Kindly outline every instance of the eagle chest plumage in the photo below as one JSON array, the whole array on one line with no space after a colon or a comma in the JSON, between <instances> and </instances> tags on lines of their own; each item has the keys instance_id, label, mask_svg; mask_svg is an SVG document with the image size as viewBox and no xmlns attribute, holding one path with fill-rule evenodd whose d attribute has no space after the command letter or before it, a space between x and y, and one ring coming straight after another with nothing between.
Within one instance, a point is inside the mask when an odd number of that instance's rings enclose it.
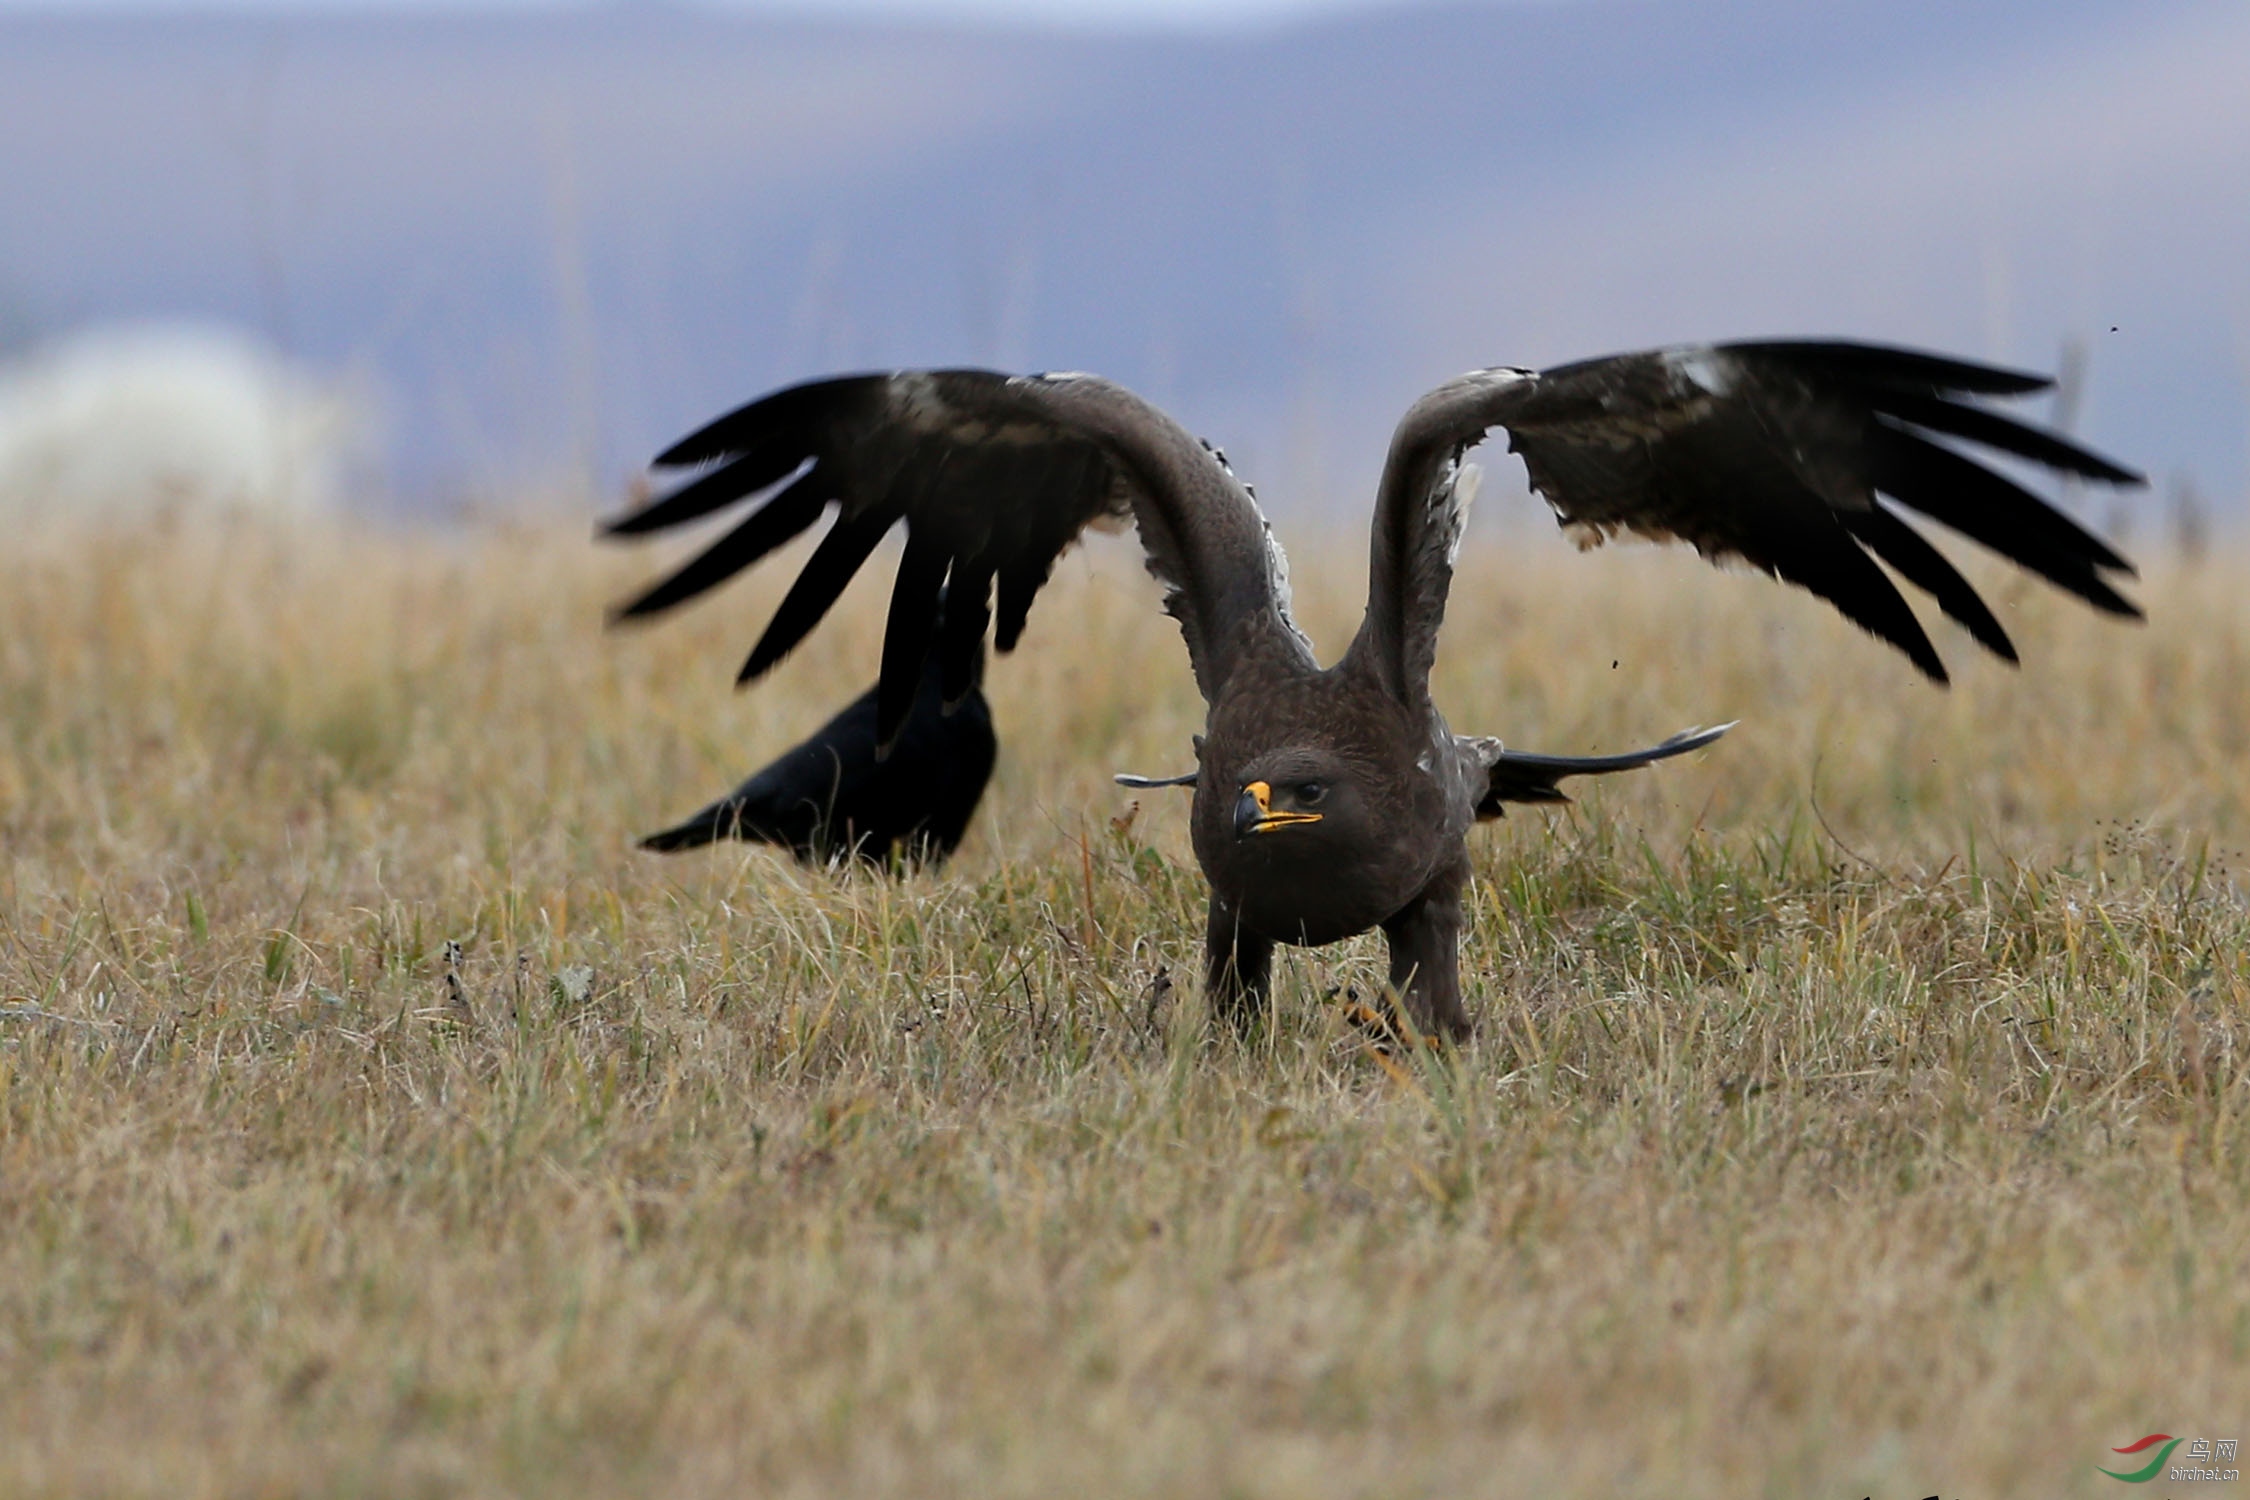
<instances>
[{"instance_id":1,"label":"eagle chest plumage","mask_svg":"<svg viewBox=\"0 0 2250 1500\"><path fill-rule=\"evenodd\" d=\"M1211 708L1201 745L1191 826L1196 854L1215 895L1250 933L1276 943L1322 945L1378 926L1412 902L1461 847L1474 813L1443 723L1400 702L1351 660L1321 671L1278 629L1242 653ZM1243 837L1234 817L1243 786L1317 783L1323 788L1322 820L1281 837Z\"/></svg>"}]
</instances>

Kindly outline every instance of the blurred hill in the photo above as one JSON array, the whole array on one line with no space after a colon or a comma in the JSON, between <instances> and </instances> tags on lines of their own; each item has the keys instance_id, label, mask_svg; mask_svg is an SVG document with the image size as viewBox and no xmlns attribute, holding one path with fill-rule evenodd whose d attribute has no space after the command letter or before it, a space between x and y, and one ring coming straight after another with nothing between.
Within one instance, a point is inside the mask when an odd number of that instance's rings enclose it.
<instances>
[{"instance_id":1,"label":"blurred hill","mask_svg":"<svg viewBox=\"0 0 2250 1500\"><path fill-rule=\"evenodd\" d=\"M2078 430L2159 473L2186 472L2222 498L2250 488L2250 12L2238 4L1892 0L1580 0L1576 3L1408 8L1226 35L1085 34L786 20L645 5L514 13L0 15L0 340L32 344L88 322L179 315L241 323L290 357L382 393L390 490L411 506L560 485L606 491L666 438L769 386L829 368L946 362L1097 369L1136 385L1222 444L1283 512L1359 506L1396 413L1421 389L1468 365L1543 362L1672 339L1796 332L1908 340L2051 369L2066 337L2086 342L2092 375Z\"/></svg>"}]
</instances>

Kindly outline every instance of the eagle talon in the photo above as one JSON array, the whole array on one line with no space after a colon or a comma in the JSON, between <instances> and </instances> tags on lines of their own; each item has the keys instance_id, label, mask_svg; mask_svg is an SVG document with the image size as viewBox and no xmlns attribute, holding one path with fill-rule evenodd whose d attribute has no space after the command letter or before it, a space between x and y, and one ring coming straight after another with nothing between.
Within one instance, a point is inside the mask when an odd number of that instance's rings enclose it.
<instances>
[{"instance_id":1,"label":"eagle talon","mask_svg":"<svg viewBox=\"0 0 2250 1500\"><path fill-rule=\"evenodd\" d=\"M1445 1044L1443 1037L1414 1028L1387 996L1376 1002L1361 1000L1355 992L1350 992L1343 1008L1344 1020L1356 1031L1383 1057L1393 1057L1406 1048L1410 1041L1432 1051L1441 1050Z\"/></svg>"}]
</instances>

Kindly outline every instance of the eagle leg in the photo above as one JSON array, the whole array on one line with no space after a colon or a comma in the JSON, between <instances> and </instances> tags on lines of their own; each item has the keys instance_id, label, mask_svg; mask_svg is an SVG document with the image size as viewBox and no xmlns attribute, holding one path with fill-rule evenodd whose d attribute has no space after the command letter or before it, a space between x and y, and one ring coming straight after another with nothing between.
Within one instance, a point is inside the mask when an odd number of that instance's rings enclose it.
<instances>
[{"instance_id":1,"label":"eagle leg","mask_svg":"<svg viewBox=\"0 0 2250 1500\"><path fill-rule=\"evenodd\" d=\"M1228 1022L1239 1034L1251 1034L1266 1017L1273 941L1243 928L1235 914L1214 894L1209 905L1206 948L1206 994L1211 1016Z\"/></svg>"},{"instance_id":2,"label":"eagle leg","mask_svg":"<svg viewBox=\"0 0 2250 1500\"><path fill-rule=\"evenodd\" d=\"M1466 1040L1472 1028L1460 992L1458 950L1463 921L1460 893L1466 880L1465 860L1440 871L1417 898L1382 925L1390 950L1390 984L1423 1036L1450 1041Z\"/></svg>"}]
</instances>

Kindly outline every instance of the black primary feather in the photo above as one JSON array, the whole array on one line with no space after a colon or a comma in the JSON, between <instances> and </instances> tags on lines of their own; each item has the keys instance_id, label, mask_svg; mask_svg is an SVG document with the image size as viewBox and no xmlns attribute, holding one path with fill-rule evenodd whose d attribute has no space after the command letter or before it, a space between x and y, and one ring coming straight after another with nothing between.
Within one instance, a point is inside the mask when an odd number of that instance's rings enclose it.
<instances>
[{"instance_id":1,"label":"black primary feather","mask_svg":"<svg viewBox=\"0 0 2250 1500\"><path fill-rule=\"evenodd\" d=\"M819 476L807 473L764 504L694 559L615 612L614 619L640 618L660 613L725 581L794 538L816 521L827 499Z\"/></svg>"},{"instance_id":2,"label":"black primary feather","mask_svg":"<svg viewBox=\"0 0 2250 1500\"><path fill-rule=\"evenodd\" d=\"M1910 349L1833 340L1735 340L1715 346L1720 351L1766 358L1795 365L1806 372L1855 383L1934 391L1948 390L1999 396L2021 396L2049 389L2055 382L2044 374L1999 368Z\"/></svg>"},{"instance_id":3,"label":"black primary feather","mask_svg":"<svg viewBox=\"0 0 2250 1500\"><path fill-rule=\"evenodd\" d=\"M1843 517L1818 507L1775 507L1765 521L1758 550L1745 552L1752 562L1832 603L1843 615L1873 635L1901 650L1933 683L1948 684L1949 675L1921 623L1889 577L1860 546Z\"/></svg>"},{"instance_id":4,"label":"black primary feather","mask_svg":"<svg viewBox=\"0 0 2250 1500\"><path fill-rule=\"evenodd\" d=\"M785 388L729 412L675 442L654 459L655 468L685 467L740 455L772 467L771 477L740 492L749 493L790 471L807 456L801 436L807 428L829 427L840 418L862 417L879 399L890 377L880 372L824 377Z\"/></svg>"},{"instance_id":5,"label":"black primary feather","mask_svg":"<svg viewBox=\"0 0 2250 1500\"><path fill-rule=\"evenodd\" d=\"M955 563L948 578L938 644L944 699L949 708L961 701L981 676L984 636L991 619L992 574L989 563L981 557Z\"/></svg>"},{"instance_id":6,"label":"black primary feather","mask_svg":"<svg viewBox=\"0 0 2250 1500\"><path fill-rule=\"evenodd\" d=\"M1866 510L1842 514L1843 524L1879 557L1915 585L1932 594L1946 614L1969 631L1973 638L2011 665L2019 663L2017 650L2001 625L1974 590L1945 557L1921 535L1879 503Z\"/></svg>"},{"instance_id":7,"label":"black primary feather","mask_svg":"<svg viewBox=\"0 0 2250 1500\"><path fill-rule=\"evenodd\" d=\"M2131 565L2097 537L2008 478L1936 442L1903 429L1878 422L1869 433L1868 448L1872 481L1882 492L1986 546L2106 612L2138 618L2143 612L2100 577L2100 569L2132 573Z\"/></svg>"},{"instance_id":8,"label":"black primary feather","mask_svg":"<svg viewBox=\"0 0 2250 1500\"><path fill-rule=\"evenodd\" d=\"M2086 449L2057 434L2025 424L1989 410L1931 396L1895 392L1872 403L1883 414L1923 428L1952 435L2068 473L2114 484L2141 485L2146 477Z\"/></svg>"},{"instance_id":9,"label":"black primary feather","mask_svg":"<svg viewBox=\"0 0 2250 1500\"><path fill-rule=\"evenodd\" d=\"M737 675L738 684L755 680L780 662L819 623L897 518L886 511L858 517L839 517L805 564Z\"/></svg>"},{"instance_id":10,"label":"black primary feather","mask_svg":"<svg viewBox=\"0 0 2250 1500\"><path fill-rule=\"evenodd\" d=\"M887 619L878 684L878 742L886 745L899 731L908 712L927 693L930 674L923 670L941 627L941 610L948 561L944 548L921 533L910 533L894 582ZM938 675L942 705L942 661Z\"/></svg>"}]
</instances>

